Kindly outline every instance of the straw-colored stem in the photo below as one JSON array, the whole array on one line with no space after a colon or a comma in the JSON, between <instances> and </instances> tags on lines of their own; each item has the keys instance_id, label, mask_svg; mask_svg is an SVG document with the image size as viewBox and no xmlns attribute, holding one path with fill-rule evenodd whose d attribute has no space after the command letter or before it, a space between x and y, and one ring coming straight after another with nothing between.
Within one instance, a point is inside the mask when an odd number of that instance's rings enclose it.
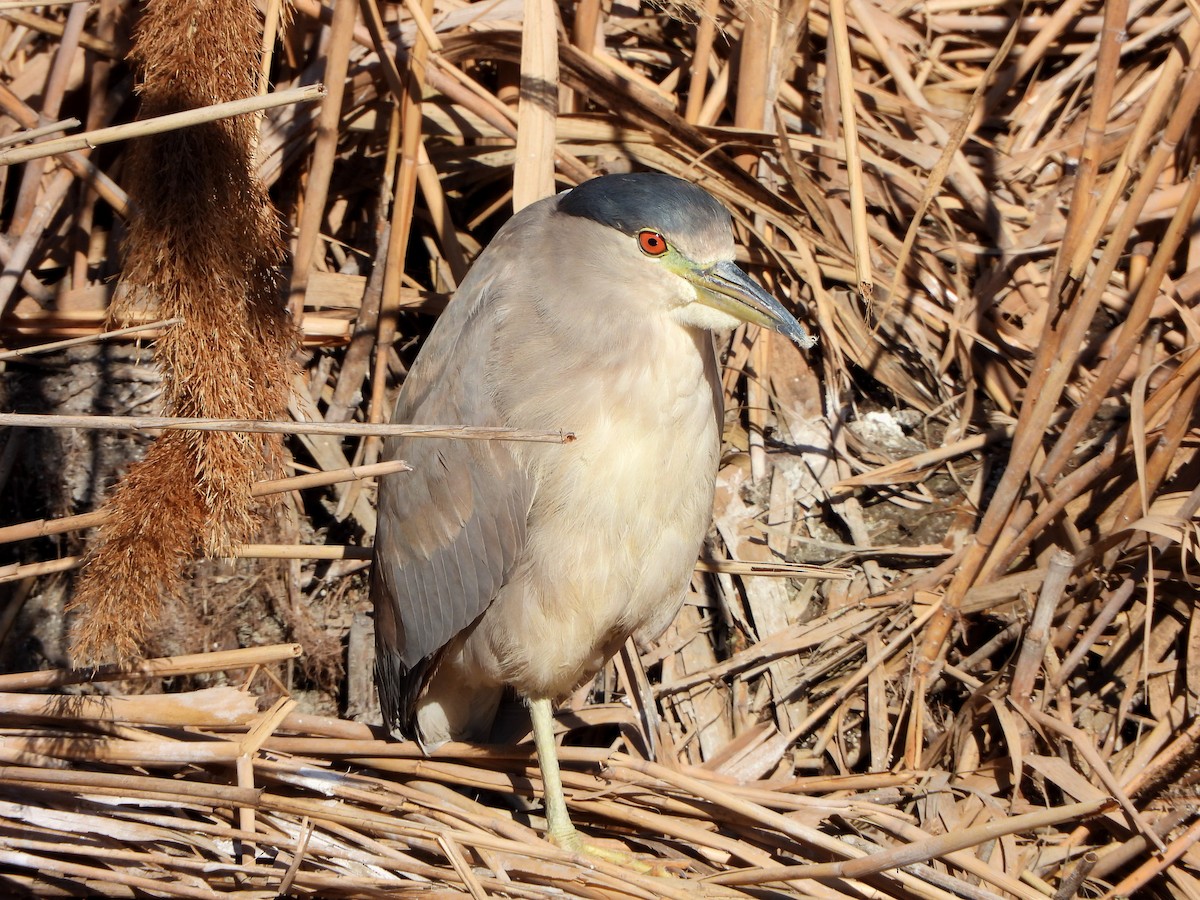
<instances>
[{"instance_id":1,"label":"straw-colored stem","mask_svg":"<svg viewBox=\"0 0 1200 900\"><path fill-rule=\"evenodd\" d=\"M851 860L829 863L783 867L757 872L751 870L741 873L715 876L712 881L723 884L759 884L774 881L801 879L859 878L943 856L952 852L994 840L1006 834L1035 829L1093 815L1112 805L1112 801L1105 799L1061 806L1004 819L938 836L890 850Z\"/></svg>"},{"instance_id":2,"label":"straw-colored stem","mask_svg":"<svg viewBox=\"0 0 1200 900\"><path fill-rule=\"evenodd\" d=\"M293 258L293 269L289 292L289 305L294 321L303 322L304 304L311 270L316 262L338 141L349 58L357 12L357 0L336 0L324 72L324 81L327 87L316 127L316 138L306 182Z\"/></svg>"},{"instance_id":3,"label":"straw-colored stem","mask_svg":"<svg viewBox=\"0 0 1200 900\"><path fill-rule=\"evenodd\" d=\"M300 422L158 416L82 416L35 414L0 413L0 425L40 428L76 428L125 432L149 430L215 432L239 432L259 434L313 434L382 437L394 435L443 438L448 437L482 440L506 439L569 444L575 437L570 433L561 431L543 431L483 426L433 426L404 424Z\"/></svg>"},{"instance_id":4,"label":"straw-colored stem","mask_svg":"<svg viewBox=\"0 0 1200 900\"><path fill-rule=\"evenodd\" d=\"M163 133L203 123L298 103L309 102L326 96L326 88L321 83L245 99L234 100L182 112L163 115L38 143L0 152L0 165L13 165L32 160Z\"/></svg>"},{"instance_id":5,"label":"straw-colored stem","mask_svg":"<svg viewBox=\"0 0 1200 900\"><path fill-rule=\"evenodd\" d=\"M852 248L855 264L857 288L862 295L869 300L873 292L873 280L871 258L871 244L868 237L866 206L859 142L854 73L846 14L846 0L830 0L830 23L837 74L838 104L848 186L852 234Z\"/></svg>"},{"instance_id":6,"label":"straw-colored stem","mask_svg":"<svg viewBox=\"0 0 1200 900\"><path fill-rule=\"evenodd\" d=\"M69 10L46 84L42 102L41 114L47 122L57 119L88 13L88 8L81 5L72 5ZM19 234L26 229L37 205L43 188L43 179L47 169L44 161L39 160L25 167L11 217L9 226L13 233Z\"/></svg>"},{"instance_id":7,"label":"straw-colored stem","mask_svg":"<svg viewBox=\"0 0 1200 900\"><path fill-rule=\"evenodd\" d=\"M89 682L137 679L167 678L253 667L296 658L303 653L298 644L279 644L267 646L140 660L128 663L104 665L79 669L54 669L26 673L0 674L0 691L18 691L37 690Z\"/></svg>"},{"instance_id":8,"label":"straw-colored stem","mask_svg":"<svg viewBox=\"0 0 1200 900\"><path fill-rule=\"evenodd\" d=\"M1095 199L1093 189L1100 161L1100 148L1106 132L1119 56L1118 34L1124 29L1128 7L1126 0L1105 0L1105 26L1100 39L1100 47L1094 79L1095 85L1069 214L1051 286L1052 295L1057 297L1068 274L1077 280L1081 273L1076 259L1083 244L1081 232L1095 212Z\"/></svg>"},{"instance_id":9,"label":"straw-colored stem","mask_svg":"<svg viewBox=\"0 0 1200 900\"><path fill-rule=\"evenodd\" d=\"M392 213L388 235L375 356L372 368L372 387L367 419L373 423L384 422L389 412L385 399L386 375L390 350L397 330L400 290L416 204L417 171L422 133L422 98L429 47L426 37L419 32L409 60L408 70L401 85L400 143L398 167L392 201ZM373 8L369 19L377 22L378 14L374 0L368 0ZM432 11L432 0L424 0L423 9L427 17ZM378 441L368 444L369 456L378 450Z\"/></svg>"},{"instance_id":10,"label":"straw-colored stem","mask_svg":"<svg viewBox=\"0 0 1200 900\"><path fill-rule=\"evenodd\" d=\"M30 347L0 352L0 362L18 358L56 351L72 347L103 342L135 334L164 329L177 324L182 320L177 317L132 325L91 335L45 343Z\"/></svg>"},{"instance_id":11,"label":"straw-colored stem","mask_svg":"<svg viewBox=\"0 0 1200 900\"><path fill-rule=\"evenodd\" d=\"M365 466L354 466L336 470L318 472L282 479L257 482L252 489L252 495L258 497L282 492L304 490L409 470L408 464L402 460L393 460ZM107 521L110 514L107 509L103 508L93 512L50 519L44 519L0 527L0 544L43 537L96 527Z\"/></svg>"}]
</instances>

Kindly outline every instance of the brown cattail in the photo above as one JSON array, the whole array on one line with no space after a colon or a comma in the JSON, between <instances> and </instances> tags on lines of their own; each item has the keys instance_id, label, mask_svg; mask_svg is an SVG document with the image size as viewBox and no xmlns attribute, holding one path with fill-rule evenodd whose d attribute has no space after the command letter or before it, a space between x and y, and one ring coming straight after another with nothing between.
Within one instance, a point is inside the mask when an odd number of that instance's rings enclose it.
<instances>
[{"instance_id":1,"label":"brown cattail","mask_svg":"<svg viewBox=\"0 0 1200 900\"><path fill-rule=\"evenodd\" d=\"M248 115L141 139L130 150L128 190L133 209L125 251L122 300L113 307L113 317L151 305L159 315L183 320L156 343L156 355L164 373L166 410L174 415L271 419L285 413L292 369L293 330L280 299L278 272L284 253L279 217L254 170L258 120ZM258 521L249 492L254 480L277 473L281 456L279 437L232 433L175 433L162 436L109 499L110 521L102 528L76 590L73 653L85 661L115 652L122 659L136 654L148 620L158 612L163 597L181 587L185 566L198 551L220 556L251 535ZM131 55L140 68L142 115L154 116L253 95L257 89L261 24L253 0L151 0L145 6Z\"/></svg>"}]
</instances>

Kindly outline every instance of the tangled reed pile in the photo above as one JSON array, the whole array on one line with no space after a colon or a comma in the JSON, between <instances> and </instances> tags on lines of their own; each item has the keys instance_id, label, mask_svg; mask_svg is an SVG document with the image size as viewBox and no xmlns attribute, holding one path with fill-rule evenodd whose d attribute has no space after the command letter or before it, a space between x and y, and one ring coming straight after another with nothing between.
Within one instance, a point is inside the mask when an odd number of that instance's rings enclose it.
<instances>
[{"instance_id":1,"label":"tangled reed pile","mask_svg":"<svg viewBox=\"0 0 1200 900\"><path fill-rule=\"evenodd\" d=\"M263 16L260 62L275 95L323 81L326 97L268 110L249 149L292 242L280 279L306 350L289 406L293 419L345 424L346 437L306 432L285 448L294 467L331 472L256 485L256 494L306 489L263 544L194 540L278 575L285 599L270 610L286 643L250 640L263 619L243 581L174 593L143 651L165 658L101 670L58 669L0 675L0 884L35 896L261 896L684 897L1200 897L1194 780L1200 735L1200 624L1195 609L1198 393L1200 10L1186 0L1025 2L832 0L662 8L623 3L296 0L290 5L187 0L195 35L221 15ZM654 646L629 649L559 715L571 814L597 842L616 841L673 878L573 857L537 838L539 777L527 744L453 748L431 760L350 720L301 712L297 700L336 702L335 671L347 646L345 713L367 713L360 571L374 525L368 483L379 444L354 423L386 421L394 379L477 252L518 199L629 167L670 172L702 184L733 209L747 269L816 326L821 346L804 357L771 336L740 329L725 347L729 450L720 472L713 538L681 616ZM65 337L92 341L113 309L131 168L131 145L91 139L56 156L22 161L23 147L0 150L4 191L0 327L6 378L30 376L34 348ZM126 53L136 9L124 0L0 12L0 132L15 137L73 114L91 130L134 118ZM95 527L111 515L87 505L5 517L3 659L19 659L19 622L48 615L84 555L47 538ZM30 463L12 426L0 456L0 509L29 510ZM194 325L193 311L161 308L110 323L155 329ZM104 628L132 627L141 607L110 614ZM49 422L6 415L0 423L29 429ZM246 649L178 656L175 652L238 644ZM222 366L200 356L215 392Z\"/></svg>"}]
</instances>

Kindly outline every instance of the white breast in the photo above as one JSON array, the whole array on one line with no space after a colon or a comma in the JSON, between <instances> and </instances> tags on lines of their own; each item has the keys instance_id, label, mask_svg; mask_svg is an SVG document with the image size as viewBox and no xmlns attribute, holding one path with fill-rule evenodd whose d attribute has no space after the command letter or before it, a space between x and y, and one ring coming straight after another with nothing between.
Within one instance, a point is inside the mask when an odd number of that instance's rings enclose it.
<instances>
[{"instance_id":1,"label":"white breast","mask_svg":"<svg viewBox=\"0 0 1200 900\"><path fill-rule=\"evenodd\" d=\"M654 636L668 624L681 603L709 521L720 440L716 368L708 335L666 323L647 347L617 355L626 363L617 367L596 364L597 377L583 386L574 378L572 396L557 396L547 411L544 392L536 416L513 411L517 420L555 420L576 432L578 439L572 445L531 447L526 451L537 486L529 523L526 553L464 647L464 659L490 680L511 684L526 695L559 697L593 675L631 633Z\"/></svg>"}]
</instances>

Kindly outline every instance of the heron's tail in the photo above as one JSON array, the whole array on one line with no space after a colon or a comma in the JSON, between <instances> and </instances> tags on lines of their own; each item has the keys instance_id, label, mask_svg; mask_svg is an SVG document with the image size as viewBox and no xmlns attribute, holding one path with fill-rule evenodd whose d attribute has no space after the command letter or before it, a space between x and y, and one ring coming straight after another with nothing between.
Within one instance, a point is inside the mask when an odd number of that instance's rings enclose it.
<instances>
[{"instance_id":1,"label":"heron's tail","mask_svg":"<svg viewBox=\"0 0 1200 900\"><path fill-rule=\"evenodd\" d=\"M376 661L376 680L385 726L396 738L416 740L427 753L449 741L487 742L504 692L503 686L489 681L464 662L455 641L436 657L423 659L411 670L401 662L398 654L380 649Z\"/></svg>"}]
</instances>

